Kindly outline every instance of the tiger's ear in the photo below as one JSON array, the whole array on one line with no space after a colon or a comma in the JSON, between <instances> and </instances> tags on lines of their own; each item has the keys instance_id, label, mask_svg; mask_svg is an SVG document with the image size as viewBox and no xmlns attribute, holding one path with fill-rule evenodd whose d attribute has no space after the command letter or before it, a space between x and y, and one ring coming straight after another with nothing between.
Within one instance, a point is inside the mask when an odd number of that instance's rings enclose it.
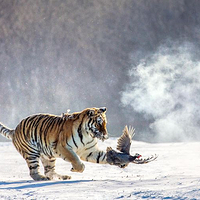
<instances>
[{"instance_id":1,"label":"tiger's ear","mask_svg":"<svg viewBox=\"0 0 200 200\"><path fill-rule=\"evenodd\" d=\"M90 116L94 116L95 115L95 111L93 110L88 110L87 115Z\"/></svg>"},{"instance_id":2,"label":"tiger's ear","mask_svg":"<svg viewBox=\"0 0 200 200\"><path fill-rule=\"evenodd\" d=\"M100 110L97 112L102 113L106 112L107 108L106 107L102 107L98 109Z\"/></svg>"}]
</instances>

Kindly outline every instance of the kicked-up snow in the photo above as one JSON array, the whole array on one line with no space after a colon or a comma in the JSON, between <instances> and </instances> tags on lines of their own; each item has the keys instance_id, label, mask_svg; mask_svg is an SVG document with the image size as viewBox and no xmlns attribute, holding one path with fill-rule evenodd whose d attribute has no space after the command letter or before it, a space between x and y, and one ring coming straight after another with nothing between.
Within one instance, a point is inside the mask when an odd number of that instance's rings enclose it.
<instances>
[{"instance_id":1,"label":"kicked-up snow","mask_svg":"<svg viewBox=\"0 0 200 200\"><path fill-rule=\"evenodd\" d=\"M152 154L159 154L159 157L154 161L148 164L138 165L131 163L124 169L109 165L103 165L83 162L86 167L84 173L74 173L70 171L71 164L60 159L57 159L56 166L56 171L61 174L71 175L73 179L64 181L33 181L29 175L29 171L25 161L15 149L12 143L0 143L0 156L1 160L0 165L0 199L54 199L58 200L62 199L79 200L88 199L94 200L131 199L168 199L191 200L200 199L200 142L180 143L162 143L152 144L133 141L131 148L131 154L139 153L143 156L148 156ZM109 146L116 148L117 139L112 138L98 145L104 149ZM44 172L41 165L41 172Z\"/></svg>"}]
</instances>

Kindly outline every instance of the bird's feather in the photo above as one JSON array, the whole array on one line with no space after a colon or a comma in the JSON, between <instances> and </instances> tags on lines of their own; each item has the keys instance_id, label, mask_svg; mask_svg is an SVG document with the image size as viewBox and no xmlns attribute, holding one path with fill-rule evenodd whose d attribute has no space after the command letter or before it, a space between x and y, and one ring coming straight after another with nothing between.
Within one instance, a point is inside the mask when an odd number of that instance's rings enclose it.
<instances>
[{"instance_id":1,"label":"bird's feather","mask_svg":"<svg viewBox=\"0 0 200 200\"><path fill-rule=\"evenodd\" d=\"M130 148L132 139L135 134L135 131L134 133L135 129L133 127L129 126L129 129L126 125L123 131L123 134L121 136L118 140L117 149L118 150L124 153L129 154L130 154Z\"/></svg>"}]
</instances>

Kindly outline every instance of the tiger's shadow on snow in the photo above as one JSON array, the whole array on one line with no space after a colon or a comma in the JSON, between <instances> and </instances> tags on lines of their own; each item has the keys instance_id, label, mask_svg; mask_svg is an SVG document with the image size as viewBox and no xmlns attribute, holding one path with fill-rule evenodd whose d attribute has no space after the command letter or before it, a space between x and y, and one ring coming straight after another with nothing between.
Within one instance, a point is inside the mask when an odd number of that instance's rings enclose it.
<instances>
[{"instance_id":1,"label":"tiger's shadow on snow","mask_svg":"<svg viewBox=\"0 0 200 200\"><path fill-rule=\"evenodd\" d=\"M4 190L19 189L38 188L54 185L69 184L67 185L71 184L82 183L92 182L95 180L77 180L71 181L73 180L69 181L71 180L65 181L44 181L40 182L32 181L26 181L28 180L24 181L8 182L0 181L0 190ZM13 185L18 185L16 186L11 186Z\"/></svg>"}]
</instances>

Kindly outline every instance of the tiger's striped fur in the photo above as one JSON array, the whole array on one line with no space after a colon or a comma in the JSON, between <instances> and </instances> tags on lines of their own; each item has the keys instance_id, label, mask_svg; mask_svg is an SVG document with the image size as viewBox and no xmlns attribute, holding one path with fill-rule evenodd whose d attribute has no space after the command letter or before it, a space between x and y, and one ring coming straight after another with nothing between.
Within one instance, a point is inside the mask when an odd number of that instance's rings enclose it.
<instances>
[{"instance_id":1,"label":"tiger's striped fur","mask_svg":"<svg viewBox=\"0 0 200 200\"><path fill-rule=\"evenodd\" d=\"M30 171L30 176L35 180L61 179L62 180L72 178L69 176L64 176L58 175L55 171L55 165L56 157L60 157L65 160L71 162L72 166L71 172L83 172L85 167L81 160L91 162L105 164L107 163L106 152L99 150L97 142L97 138L102 140L106 139L108 135L106 127L106 108L88 108L80 112L70 114L68 113L59 116L47 114L38 114L29 116L21 121L14 131L6 127L2 124L0 124L0 132L6 137L12 139L13 144L26 161ZM39 171L39 159L40 159L44 167L45 176L41 175Z\"/></svg>"}]
</instances>

